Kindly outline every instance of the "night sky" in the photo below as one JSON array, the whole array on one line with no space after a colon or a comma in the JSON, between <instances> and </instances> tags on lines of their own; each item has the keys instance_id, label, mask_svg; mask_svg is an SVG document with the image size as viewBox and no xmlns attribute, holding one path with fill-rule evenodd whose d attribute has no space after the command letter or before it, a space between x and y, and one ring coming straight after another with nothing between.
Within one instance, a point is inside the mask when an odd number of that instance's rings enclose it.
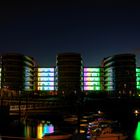
<instances>
[{"instance_id":1,"label":"night sky","mask_svg":"<svg viewBox=\"0 0 140 140\"><path fill-rule=\"evenodd\" d=\"M56 0L58 1L49 0L49 2L44 2L40 0L36 1L20 1L22 0L14 1L13 0L9 1L5 0L0 2L0 53L15 52L20 53L31 56L42 66L52 66L56 65L56 56L58 53L69 52L74 52L81 53L84 62L84 66L99 66L103 58L116 54L125 53L132 53L136 54L137 66L140 66L140 5L134 1L130 2L130 1L113 2L116 0L109 1L105 0L93 0L92 3L87 0L83 2L74 2L62 1Z\"/></svg>"}]
</instances>

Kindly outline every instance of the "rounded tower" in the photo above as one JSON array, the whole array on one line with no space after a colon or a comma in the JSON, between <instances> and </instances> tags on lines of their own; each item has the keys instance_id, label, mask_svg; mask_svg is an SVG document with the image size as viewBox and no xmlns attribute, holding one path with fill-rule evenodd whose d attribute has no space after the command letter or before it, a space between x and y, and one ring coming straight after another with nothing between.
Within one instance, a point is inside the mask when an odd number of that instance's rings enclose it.
<instances>
[{"instance_id":1,"label":"rounded tower","mask_svg":"<svg viewBox=\"0 0 140 140\"><path fill-rule=\"evenodd\" d=\"M20 91L33 91L34 87L34 69L35 63L33 58L31 57L20 54L14 53L6 53L1 55L1 88L6 88L11 90Z\"/></svg>"},{"instance_id":2,"label":"rounded tower","mask_svg":"<svg viewBox=\"0 0 140 140\"><path fill-rule=\"evenodd\" d=\"M109 92L115 95L120 96L130 96L135 95L136 91L136 62L135 55L133 54L119 54L117 55L116 55L105 58L104 59L102 65L103 63L104 73L104 90Z\"/></svg>"},{"instance_id":3,"label":"rounded tower","mask_svg":"<svg viewBox=\"0 0 140 140\"><path fill-rule=\"evenodd\" d=\"M58 93L67 95L72 93L76 93L75 94L80 92L81 90L81 81L82 65L82 59L80 54L76 53L61 53L63 54L58 54L57 57L57 67L56 71L58 76L57 82L58 84Z\"/></svg>"}]
</instances>

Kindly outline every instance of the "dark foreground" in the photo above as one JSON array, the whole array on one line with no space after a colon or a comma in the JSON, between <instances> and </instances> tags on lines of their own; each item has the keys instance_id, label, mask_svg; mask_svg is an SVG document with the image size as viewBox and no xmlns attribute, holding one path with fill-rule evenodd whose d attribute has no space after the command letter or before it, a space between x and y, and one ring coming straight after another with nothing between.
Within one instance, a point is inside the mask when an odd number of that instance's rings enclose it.
<instances>
[{"instance_id":1,"label":"dark foreground","mask_svg":"<svg viewBox=\"0 0 140 140\"><path fill-rule=\"evenodd\" d=\"M129 137L128 140L139 140L134 138L134 134L139 121L140 121L139 115L136 117L134 114L134 110L140 108L140 100L138 99L129 99L123 98L125 99L87 99L79 103L79 102L72 105L72 107L62 111L63 110L51 111L54 113L44 113L43 115L39 113L35 115L33 115L33 114L25 119L26 118L14 118L10 116L7 115L6 109L2 110L1 109L0 126L0 134L3 136L7 136L2 138L2 140L21 139L26 139L30 137L35 138L42 138L38 135L41 135L41 129L43 126L44 131L47 131L48 127L44 127L48 121L54 126L54 130L58 130L62 132L72 134L72 140L76 139L79 140L86 139L85 135L83 133L79 135L78 134L80 133L75 133L75 130L79 131L80 118L85 115L90 114L94 112L96 113L100 110L106 114L106 117L120 121L123 130L127 133ZM66 116L70 116L72 115L77 116L77 120L72 122L68 122L64 121L65 117ZM13 137L14 138L9 138L9 137Z\"/></svg>"}]
</instances>

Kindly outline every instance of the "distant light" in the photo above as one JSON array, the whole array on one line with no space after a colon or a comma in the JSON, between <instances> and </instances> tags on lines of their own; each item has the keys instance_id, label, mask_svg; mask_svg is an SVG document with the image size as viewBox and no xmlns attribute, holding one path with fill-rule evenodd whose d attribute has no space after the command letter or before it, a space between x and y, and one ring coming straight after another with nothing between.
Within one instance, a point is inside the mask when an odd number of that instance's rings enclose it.
<instances>
[{"instance_id":1,"label":"distant light","mask_svg":"<svg viewBox=\"0 0 140 140\"><path fill-rule=\"evenodd\" d=\"M102 112L99 110L98 113L99 114Z\"/></svg>"},{"instance_id":2,"label":"distant light","mask_svg":"<svg viewBox=\"0 0 140 140\"><path fill-rule=\"evenodd\" d=\"M83 119L79 121L83 122L87 122L87 120L85 119Z\"/></svg>"},{"instance_id":3,"label":"distant light","mask_svg":"<svg viewBox=\"0 0 140 140\"><path fill-rule=\"evenodd\" d=\"M84 119L87 119L89 117L87 116L83 116Z\"/></svg>"},{"instance_id":4,"label":"distant light","mask_svg":"<svg viewBox=\"0 0 140 140\"><path fill-rule=\"evenodd\" d=\"M80 133L85 133L85 130L80 130Z\"/></svg>"},{"instance_id":5,"label":"distant light","mask_svg":"<svg viewBox=\"0 0 140 140\"><path fill-rule=\"evenodd\" d=\"M87 126L89 125L87 124L80 124L80 126L88 127Z\"/></svg>"},{"instance_id":6,"label":"distant light","mask_svg":"<svg viewBox=\"0 0 140 140\"><path fill-rule=\"evenodd\" d=\"M135 109L134 114L139 114L140 113L137 109L136 111Z\"/></svg>"}]
</instances>

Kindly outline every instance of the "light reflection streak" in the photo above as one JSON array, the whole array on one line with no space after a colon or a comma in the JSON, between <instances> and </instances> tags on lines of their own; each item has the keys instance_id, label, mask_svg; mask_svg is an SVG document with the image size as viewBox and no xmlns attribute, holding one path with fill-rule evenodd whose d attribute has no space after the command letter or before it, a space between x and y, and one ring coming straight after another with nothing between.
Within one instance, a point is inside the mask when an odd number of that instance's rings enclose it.
<instances>
[{"instance_id":1,"label":"light reflection streak","mask_svg":"<svg viewBox=\"0 0 140 140\"><path fill-rule=\"evenodd\" d=\"M134 136L134 140L140 140L140 120L137 125L136 130Z\"/></svg>"},{"instance_id":2,"label":"light reflection streak","mask_svg":"<svg viewBox=\"0 0 140 140\"><path fill-rule=\"evenodd\" d=\"M46 122L42 121L42 122L38 124L35 126L26 125L24 130L24 134L27 139L30 138L34 138L32 137L33 135L35 139L35 137L38 139L42 139L42 137L46 134L50 134L54 133L54 125L52 124L48 121ZM32 131L35 130L37 131Z\"/></svg>"}]
</instances>

